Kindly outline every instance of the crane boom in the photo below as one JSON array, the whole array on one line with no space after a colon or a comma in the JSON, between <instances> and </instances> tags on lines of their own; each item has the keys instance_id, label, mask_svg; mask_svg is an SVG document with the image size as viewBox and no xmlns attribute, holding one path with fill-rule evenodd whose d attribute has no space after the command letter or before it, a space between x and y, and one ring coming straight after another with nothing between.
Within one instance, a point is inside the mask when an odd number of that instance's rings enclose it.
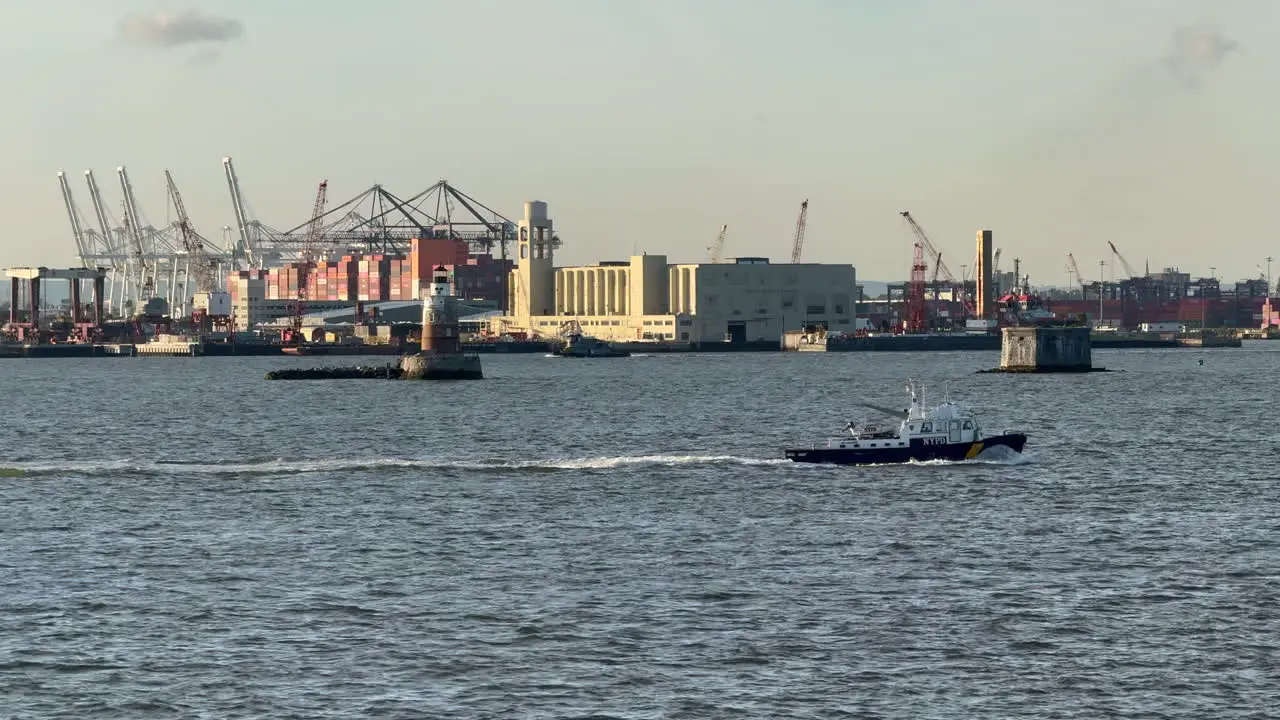
<instances>
[{"instance_id":1,"label":"crane boom","mask_svg":"<svg viewBox=\"0 0 1280 720\"><path fill-rule=\"evenodd\" d=\"M709 263L715 264L722 262L722 257L727 231L727 224L723 224L713 245L710 249L709 258Z\"/></svg>"},{"instance_id":2,"label":"crane boom","mask_svg":"<svg viewBox=\"0 0 1280 720\"><path fill-rule=\"evenodd\" d=\"M170 172L165 169L166 186L177 216L176 224L184 250L188 253L189 266L195 266L195 291L200 292L212 292L216 290L216 279L213 267L204 249L204 243L192 226L180 193Z\"/></svg>"},{"instance_id":3,"label":"crane boom","mask_svg":"<svg viewBox=\"0 0 1280 720\"><path fill-rule=\"evenodd\" d=\"M802 202L794 236L791 260L793 264L800 262L802 251L807 219L808 200L806 199Z\"/></svg>"},{"instance_id":4,"label":"crane boom","mask_svg":"<svg viewBox=\"0 0 1280 720\"><path fill-rule=\"evenodd\" d=\"M222 161L232 202L242 247L246 255L250 268L255 269L261 268L262 260L255 234L243 198L236 173L230 157L224 157Z\"/></svg>"},{"instance_id":5,"label":"crane boom","mask_svg":"<svg viewBox=\"0 0 1280 720\"><path fill-rule=\"evenodd\" d=\"M1085 284L1084 279L1077 262L1072 253L1068 252L1067 255L1069 262L1070 269L1075 275L1077 279L1077 282L1083 290Z\"/></svg>"},{"instance_id":6,"label":"crane boom","mask_svg":"<svg viewBox=\"0 0 1280 720\"><path fill-rule=\"evenodd\" d=\"M901 211L900 215L905 219L922 248L927 252L935 267L935 272L941 275L945 281L955 287L957 282L949 267L942 260L942 255L936 248L923 229L907 211ZM977 312L972 300L968 297L968 293L963 291L963 285L961 284L960 298L965 310L970 316Z\"/></svg>"},{"instance_id":7,"label":"crane boom","mask_svg":"<svg viewBox=\"0 0 1280 720\"><path fill-rule=\"evenodd\" d=\"M302 342L302 317L306 300L311 296L310 282L317 260L320 237L323 229L323 218L327 197L327 180L323 180L319 185L301 255L301 261L298 266L298 278L296 299L291 309L292 341L298 343Z\"/></svg>"},{"instance_id":8,"label":"crane boom","mask_svg":"<svg viewBox=\"0 0 1280 720\"><path fill-rule=\"evenodd\" d=\"M83 220L73 198L72 192L64 173L60 170L57 174L68 214L72 227L78 255L84 267L89 267L88 252L85 241L85 229Z\"/></svg>"},{"instance_id":9,"label":"crane boom","mask_svg":"<svg viewBox=\"0 0 1280 720\"><path fill-rule=\"evenodd\" d=\"M313 265L318 259L321 237L323 229L323 217L327 200L327 179L319 184L311 218L302 250L302 262L308 266Z\"/></svg>"},{"instance_id":10,"label":"crane boom","mask_svg":"<svg viewBox=\"0 0 1280 720\"><path fill-rule=\"evenodd\" d=\"M109 255L125 254L117 242L112 230L110 217L102 198L101 192L92 171L88 168L85 172L86 181L90 194L91 203L102 235Z\"/></svg>"},{"instance_id":11,"label":"crane boom","mask_svg":"<svg viewBox=\"0 0 1280 720\"><path fill-rule=\"evenodd\" d=\"M154 280L151 276L151 269L146 261L146 254L140 217L125 166L118 166L117 172L124 198L125 217L128 225L127 229L132 245L132 253L136 276L135 286L138 290L138 298L144 303L152 297L155 289Z\"/></svg>"},{"instance_id":12,"label":"crane boom","mask_svg":"<svg viewBox=\"0 0 1280 720\"><path fill-rule=\"evenodd\" d=\"M904 218L922 247L928 254L930 259L945 280L952 283L956 282L954 275L946 264L941 261L941 254L936 248L923 229L907 211L903 211L899 214Z\"/></svg>"},{"instance_id":13,"label":"crane boom","mask_svg":"<svg viewBox=\"0 0 1280 720\"><path fill-rule=\"evenodd\" d=\"M1139 274L1120 253L1112 241L1108 241L1108 244L1112 252L1119 261L1130 278L1134 278L1139 277Z\"/></svg>"}]
</instances>

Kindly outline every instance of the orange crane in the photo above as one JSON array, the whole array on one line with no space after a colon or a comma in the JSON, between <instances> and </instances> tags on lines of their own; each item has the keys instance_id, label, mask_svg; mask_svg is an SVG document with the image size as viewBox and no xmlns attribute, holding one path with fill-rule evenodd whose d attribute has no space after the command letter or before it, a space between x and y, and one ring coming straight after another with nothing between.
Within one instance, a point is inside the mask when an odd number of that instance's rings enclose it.
<instances>
[{"instance_id":1,"label":"orange crane","mask_svg":"<svg viewBox=\"0 0 1280 720\"><path fill-rule=\"evenodd\" d=\"M935 325L940 325L940 311L941 307L940 303L939 274L940 263L942 256L939 252L938 262L934 266L931 282L933 290L933 312Z\"/></svg>"},{"instance_id":2,"label":"orange crane","mask_svg":"<svg viewBox=\"0 0 1280 720\"><path fill-rule=\"evenodd\" d=\"M310 299L309 282L314 271L319 253L319 243L323 228L322 223L327 197L327 179L319 184L309 228L305 237L298 270L297 292L295 301L291 306L291 335L288 341L301 344L302 338L302 318L306 299Z\"/></svg>"},{"instance_id":3,"label":"orange crane","mask_svg":"<svg viewBox=\"0 0 1280 720\"><path fill-rule=\"evenodd\" d=\"M926 267L923 257L923 249L921 243L915 243L914 248L913 262L907 292L904 325L904 333L921 333L926 331L925 294L925 277Z\"/></svg>"},{"instance_id":4,"label":"orange crane","mask_svg":"<svg viewBox=\"0 0 1280 720\"><path fill-rule=\"evenodd\" d=\"M801 258L807 218L808 200L806 199L801 203L801 208L796 227L792 250L791 261L794 264L799 263Z\"/></svg>"},{"instance_id":5,"label":"orange crane","mask_svg":"<svg viewBox=\"0 0 1280 720\"><path fill-rule=\"evenodd\" d=\"M901 211L900 215L905 219L923 249L927 251L935 266L935 270L942 275L943 279L954 288L959 288L959 298L962 303L967 317L972 317L976 315L976 307L966 291L963 284L958 282L949 268L941 259L941 254L935 247L922 228L907 211Z\"/></svg>"}]
</instances>

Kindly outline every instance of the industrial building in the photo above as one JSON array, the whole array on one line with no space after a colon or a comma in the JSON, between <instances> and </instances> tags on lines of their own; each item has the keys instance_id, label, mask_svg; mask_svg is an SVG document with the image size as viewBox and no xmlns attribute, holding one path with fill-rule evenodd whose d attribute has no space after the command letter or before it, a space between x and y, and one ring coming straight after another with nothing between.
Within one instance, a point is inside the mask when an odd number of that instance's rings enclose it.
<instances>
[{"instance_id":1,"label":"industrial building","mask_svg":"<svg viewBox=\"0 0 1280 720\"><path fill-rule=\"evenodd\" d=\"M856 273L852 265L798 264L770 264L766 258L743 258L721 263L670 264L665 255L641 254L624 261L604 262L592 266L555 268L554 249L559 244L544 201L525 202L524 217L518 222L517 265L510 278L510 301L506 315L495 319L491 329L498 334L558 335L567 324L575 321L586 334L608 341L681 341L704 343L778 341L786 330L818 324L837 332L855 330Z\"/></svg>"}]
</instances>

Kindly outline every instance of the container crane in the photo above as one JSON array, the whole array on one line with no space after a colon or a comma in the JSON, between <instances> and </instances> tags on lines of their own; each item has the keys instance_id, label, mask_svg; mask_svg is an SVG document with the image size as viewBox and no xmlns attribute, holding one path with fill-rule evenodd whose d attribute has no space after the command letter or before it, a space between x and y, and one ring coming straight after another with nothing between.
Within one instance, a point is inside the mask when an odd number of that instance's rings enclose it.
<instances>
[{"instance_id":1,"label":"container crane","mask_svg":"<svg viewBox=\"0 0 1280 720\"><path fill-rule=\"evenodd\" d=\"M123 308L129 280L127 265L123 266L118 262L118 258L127 254L123 228L114 228L92 169L86 169L84 173L95 217L104 240L104 246L111 259L111 287L109 293L109 302L114 312L123 315ZM118 287L120 294L119 299L114 298Z\"/></svg>"},{"instance_id":2,"label":"container crane","mask_svg":"<svg viewBox=\"0 0 1280 720\"><path fill-rule=\"evenodd\" d=\"M806 199L802 202L793 242L791 261L794 264L799 263L801 258L807 218L808 200Z\"/></svg>"},{"instance_id":3,"label":"container crane","mask_svg":"<svg viewBox=\"0 0 1280 720\"><path fill-rule=\"evenodd\" d=\"M67 212L71 223L78 256L84 268L92 267L89 258L92 239L89 235L91 231L86 227L87 223L76 205L69 185L64 172L60 171L57 173Z\"/></svg>"},{"instance_id":4,"label":"container crane","mask_svg":"<svg viewBox=\"0 0 1280 720\"><path fill-rule=\"evenodd\" d=\"M958 283L950 269L941 259L941 254L936 248L923 229L906 210L899 213L905 220L918 240L918 244L928 253L937 270L946 282L954 288L958 286L960 290L959 296L964 308L967 317L973 317L977 312L972 300L965 291L962 283Z\"/></svg>"},{"instance_id":5,"label":"container crane","mask_svg":"<svg viewBox=\"0 0 1280 720\"><path fill-rule=\"evenodd\" d=\"M139 304L144 305L154 296L155 288L154 267L147 262L143 236L143 229L130 181L125 166L118 166L117 171L124 199L124 206L127 232L132 244L131 251L134 267L136 292ZM137 307L136 311L142 311L144 307Z\"/></svg>"},{"instance_id":6,"label":"container crane","mask_svg":"<svg viewBox=\"0 0 1280 720\"><path fill-rule=\"evenodd\" d=\"M183 247L187 254L189 275L194 267L195 292L213 292L217 290L217 283L213 265L205 252L202 238L195 232L178 189L169 170L165 170L166 186L177 217L175 223Z\"/></svg>"},{"instance_id":7,"label":"container crane","mask_svg":"<svg viewBox=\"0 0 1280 720\"><path fill-rule=\"evenodd\" d=\"M727 224L723 224L715 241L709 251L709 263L714 264L721 263L727 230Z\"/></svg>"},{"instance_id":8,"label":"container crane","mask_svg":"<svg viewBox=\"0 0 1280 720\"><path fill-rule=\"evenodd\" d=\"M264 261L261 243L261 225L255 221L250 213L241 191L239 181L230 157L223 157L222 162L230 194L242 248L246 255L248 264L251 269L263 268Z\"/></svg>"}]
</instances>

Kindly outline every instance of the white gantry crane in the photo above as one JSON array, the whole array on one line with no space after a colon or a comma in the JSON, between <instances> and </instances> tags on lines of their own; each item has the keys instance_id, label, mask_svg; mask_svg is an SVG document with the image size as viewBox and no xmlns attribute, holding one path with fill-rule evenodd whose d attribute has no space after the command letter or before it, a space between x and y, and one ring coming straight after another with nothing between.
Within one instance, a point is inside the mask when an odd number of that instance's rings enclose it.
<instances>
[{"instance_id":1,"label":"white gantry crane","mask_svg":"<svg viewBox=\"0 0 1280 720\"><path fill-rule=\"evenodd\" d=\"M191 292L212 292L218 290L217 274L214 261L210 259L205 250L205 241L195 230L187 213L183 200L170 171L166 170L165 174L167 190L177 216L174 224L178 232L183 250L186 254L187 277L194 281Z\"/></svg>"}]
</instances>

